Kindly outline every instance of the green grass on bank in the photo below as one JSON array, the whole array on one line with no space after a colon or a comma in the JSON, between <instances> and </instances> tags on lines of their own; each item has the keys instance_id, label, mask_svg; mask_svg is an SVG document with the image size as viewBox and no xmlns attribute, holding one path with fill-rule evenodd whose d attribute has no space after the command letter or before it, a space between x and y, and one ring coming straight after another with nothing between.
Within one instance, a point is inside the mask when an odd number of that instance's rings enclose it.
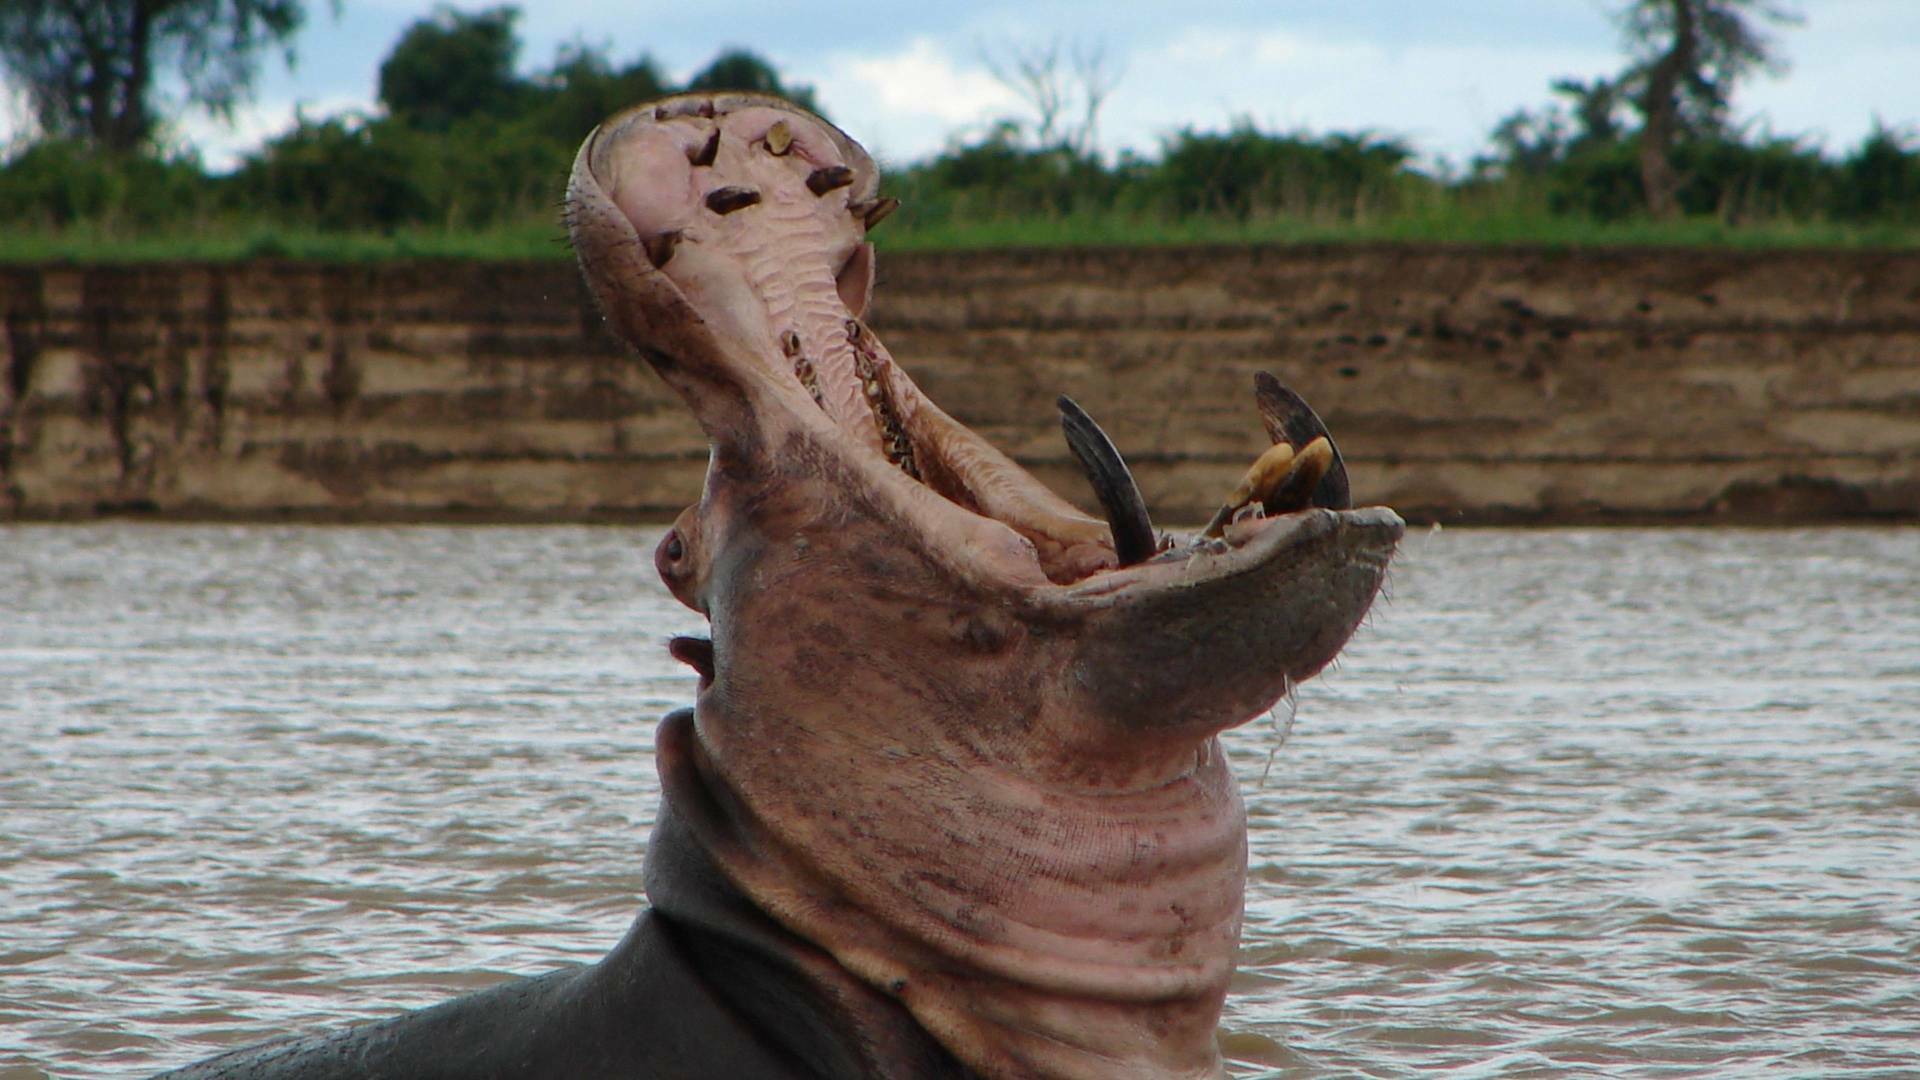
<instances>
[{"instance_id":1,"label":"green grass on bank","mask_svg":"<svg viewBox=\"0 0 1920 1080\"><path fill-rule=\"evenodd\" d=\"M1106 213L1067 216L916 222L906 213L876 229L875 240L883 251L981 250L994 248L1115 247L1233 244L1327 245L1393 243L1474 246L1539 246L1561 248L1652 247L1656 248L1920 250L1920 226L1784 222L1729 225L1712 217L1665 223L1646 221L1607 222L1521 213L1413 213L1362 222L1271 217L1246 221L1201 217L1175 219ZM197 226L137 232L92 226L58 230L0 230L0 263L122 263L272 259L353 262L430 258L489 260L564 259L570 256L562 227L555 221L532 220L478 229L409 229L389 233L328 231L242 222L205 222Z\"/></svg>"},{"instance_id":2,"label":"green grass on bank","mask_svg":"<svg viewBox=\"0 0 1920 1080\"><path fill-rule=\"evenodd\" d=\"M1239 221L1221 218L1139 218L1111 214L904 226L897 234L875 236L885 250L963 250L1008 247L1119 247L1218 244L1326 245L1392 243L1473 246L1767 248L1804 249L1827 248L1920 249L1920 227L1879 226L1862 227L1825 223L1783 223L1731 226L1715 219L1693 219L1670 223L1646 221L1609 222L1519 214L1435 214L1410 214L1364 221L1318 220L1276 217Z\"/></svg>"},{"instance_id":3,"label":"green grass on bank","mask_svg":"<svg viewBox=\"0 0 1920 1080\"><path fill-rule=\"evenodd\" d=\"M570 259L564 228L555 221L517 223L476 230L412 229L384 233L367 231L334 231L244 223L209 223L193 228L172 228L133 232L94 227L53 230L0 232L0 263L78 263L101 264L182 261L234 261L280 259L339 262L365 262L422 258L452 258L482 260Z\"/></svg>"}]
</instances>

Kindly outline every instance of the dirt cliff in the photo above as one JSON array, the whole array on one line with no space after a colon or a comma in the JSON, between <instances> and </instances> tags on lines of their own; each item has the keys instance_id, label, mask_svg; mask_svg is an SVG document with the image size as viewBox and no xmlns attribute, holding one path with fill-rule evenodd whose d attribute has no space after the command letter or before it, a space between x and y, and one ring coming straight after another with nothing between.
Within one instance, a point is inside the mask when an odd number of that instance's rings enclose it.
<instances>
[{"instance_id":1,"label":"dirt cliff","mask_svg":"<svg viewBox=\"0 0 1920 1080\"><path fill-rule=\"evenodd\" d=\"M1130 461L1159 520L1203 519L1263 443L1251 398L1251 373L1269 368L1315 404L1342 443L1359 501L1389 503L1416 520L1487 521L1654 519L1796 520L1920 516L1920 252L1569 251L1393 247L1021 251L883 255L873 325L926 391L1073 498L1087 501L1056 427L1053 396L1069 392L1102 421ZM697 496L706 447L679 403L607 333L570 264L426 262L352 266L285 263L0 269L0 518L62 518L121 512L252 518L401 519L624 519L667 516Z\"/></svg>"}]
</instances>

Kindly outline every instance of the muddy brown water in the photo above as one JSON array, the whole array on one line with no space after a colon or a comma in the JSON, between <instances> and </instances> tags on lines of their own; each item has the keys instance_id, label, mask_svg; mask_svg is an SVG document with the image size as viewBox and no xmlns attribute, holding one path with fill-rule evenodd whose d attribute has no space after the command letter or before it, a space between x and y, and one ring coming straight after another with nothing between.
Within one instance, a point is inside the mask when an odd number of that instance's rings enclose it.
<instances>
[{"instance_id":1,"label":"muddy brown water","mask_svg":"<svg viewBox=\"0 0 1920 1080\"><path fill-rule=\"evenodd\" d=\"M1289 738L1280 714L1229 736L1252 822L1245 948L1221 1035L1237 1074L1254 1075L1909 1076L1920 1067L1920 528L1787 531L1450 531L1409 536L1385 601L1335 671L1303 688ZM655 718L692 697L693 681L661 645L700 622L667 598L651 571L652 529L219 527L105 524L0 528L0 1077L136 1075L279 1032L383 1015L599 953L616 940L638 905L640 860L658 796L650 748Z\"/></svg>"}]
</instances>

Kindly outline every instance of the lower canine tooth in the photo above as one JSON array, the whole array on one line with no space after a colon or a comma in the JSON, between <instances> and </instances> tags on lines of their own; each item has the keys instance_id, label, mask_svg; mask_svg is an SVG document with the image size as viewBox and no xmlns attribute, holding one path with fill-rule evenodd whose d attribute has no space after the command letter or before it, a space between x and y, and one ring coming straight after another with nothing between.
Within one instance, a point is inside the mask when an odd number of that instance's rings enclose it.
<instances>
[{"instance_id":1,"label":"lower canine tooth","mask_svg":"<svg viewBox=\"0 0 1920 1080\"><path fill-rule=\"evenodd\" d=\"M1072 399L1063 395L1057 399L1065 437L1071 450L1081 465L1107 517L1117 563L1124 568L1151 557L1159 548L1147 510L1134 478L1108 436Z\"/></svg>"}]
</instances>

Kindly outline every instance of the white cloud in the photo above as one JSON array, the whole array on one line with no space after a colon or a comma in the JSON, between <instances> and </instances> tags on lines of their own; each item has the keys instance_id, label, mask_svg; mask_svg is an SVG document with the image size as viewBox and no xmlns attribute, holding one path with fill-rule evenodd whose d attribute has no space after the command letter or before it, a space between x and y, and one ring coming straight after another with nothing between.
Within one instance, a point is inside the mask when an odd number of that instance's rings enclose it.
<instances>
[{"instance_id":1,"label":"white cloud","mask_svg":"<svg viewBox=\"0 0 1920 1080\"><path fill-rule=\"evenodd\" d=\"M1020 110L1020 100L980 65L960 66L940 44L928 37L915 37L900 50L876 55L842 53L828 58L827 65L799 73L799 81L814 83L822 105L836 122L882 156L898 160L925 156L941 149L950 131L979 125Z\"/></svg>"},{"instance_id":2,"label":"white cloud","mask_svg":"<svg viewBox=\"0 0 1920 1080\"><path fill-rule=\"evenodd\" d=\"M1226 31L1192 25L1182 30L1163 47L1164 58L1175 64L1216 63L1230 59L1244 40Z\"/></svg>"},{"instance_id":3,"label":"white cloud","mask_svg":"<svg viewBox=\"0 0 1920 1080\"><path fill-rule=\"evenodd\" d=\"M813 85L832 118L883 156L899 161L938 152L953 133L1025 111L1017 96L995 82L975 54L982 42L1103 41L1124 75L1099 118L1104 149L1154 150L1162 136L1184 125L1219 130L1243 115L1271 129L1370 130L1412 138L1424 153L1461 160L1484 149L1488 130L1514 108L1546 105L1554 77L1613 74L1623 65L1618 38L1599 2L1542 5L1535 0L1485 0L1475 21L1433 3L1274 4L1269 0L1224 0L1203 9L1135 0L994 0L908 9L874 0L850 0L829 20L772 0L710 0L699 19L665 19L665 5L643 0L638 11L578 0L522 5L523 62L543 65L557 42L583 35L625 60L647 49L683 77L731 43L772 56L783 77ZM1742 117L1764 112L1776 132L1825 135L1829 151L1855 146L1877 112L1896 125L1920 123L1920 79L1913 78L1912 44L1920 35L1920 4L1913 0L1827 0L1805 5L1807 24L1777 33L1791 70L1783 80L1756 78L1742 86L1734 104ZM377 66L407 23L432 11L431 0L355 0L336 18L315 8L297 44L302 63L290 74L271 56L262 62L259 105L244 110L231 131L203 116L183 119L178 133L203 143L208 162L225 165L292 122L293 102L305 99L311 116L368 104L375 92ZM16 96L0 96L0 139L23 128L26 118ZM489 6L494 0L458 0L465 11Z\"/></svg>"},{"instance_id":4,"label":"white cloud","mask_svg":"<svg viewBox=\"0 0 1920 1080\"><path fill-rule=\"evenodd\" d=\"M853 60L849 66L854 77L868 83L878 95L882 106L904 112L922 112L948 123L959 124L975 121L988 111L1016 106L1018 100L988 73L980 69L960 70L930 38L915 38L904 52L889 56Z\"/></svg>"},{"instance_id":5,"label":"white cloud","mask_svg":"<svg viewBox=\"0 0 1920 1080\"><path fill-rule=\"evenodd\" d=\"M1244 117L1269 130L1368 131L1411 138L1424 154L1463 160L1483 148L1488 130L1514 106L1546 104L1552 78L1611 70L1619 61L1608 48L1576 49L1550 47L1521 51L1506 47L1443 44L1391 46L1368 40L1304 35L1276 27L1232 36L1212 31L1185 34L1130 58L1129 72L1153 72L1153 84L1122 82L1102 122L1112 144L1151 149L1168 133L1185 126L1216 131Z\"/></svg>"},{"instance_id":6,"label":"white cloud","mask_svg":"<svg viewBox=\"0 0 1920 1080\"><path fill-rule=\"evenodd\" d=\"M1315 44L1326 45L1326 43L1313 43L1295 35L1283 32L1269 32L1254 36L1250 43L1251 56L1255 62L1265 64L1297 64ZM1350 53L1354 51L1350 46L1341 46L1340 51Z\"/></svg>"},{"instance_id":7,"label":"white cloud","mask_svg":"<svg viewBox=\"0 0 1920 1080\"><path fill-rule=\"evenodd\" d=\"M1735 94L1735 112L1745 119L1762 115L1773 132L1785 136L1808 136L1832 153L1843 154L1857 147L1872 128L1876 114L1890 126L1911 130L1920 119L1920 78L1915 75L1914 41L1920 33L1920 10L1909 0L1853 0L1849 3L1813 7L1804 27L1780 32L1777 41L1789 67L1782 78L1754 77Z\"/></svg>"},{"instance_id":8,"label":"white cloud","mask_svg":"<svg viewBox=\"0 0 1920 1080\"><path fill-rule=\"evenodd\" d=\"M6 83L0 83L0 151L4 151L16 138L26 135L34 130L33 116L25 90Z\"/></svg>"}]
</instances>

